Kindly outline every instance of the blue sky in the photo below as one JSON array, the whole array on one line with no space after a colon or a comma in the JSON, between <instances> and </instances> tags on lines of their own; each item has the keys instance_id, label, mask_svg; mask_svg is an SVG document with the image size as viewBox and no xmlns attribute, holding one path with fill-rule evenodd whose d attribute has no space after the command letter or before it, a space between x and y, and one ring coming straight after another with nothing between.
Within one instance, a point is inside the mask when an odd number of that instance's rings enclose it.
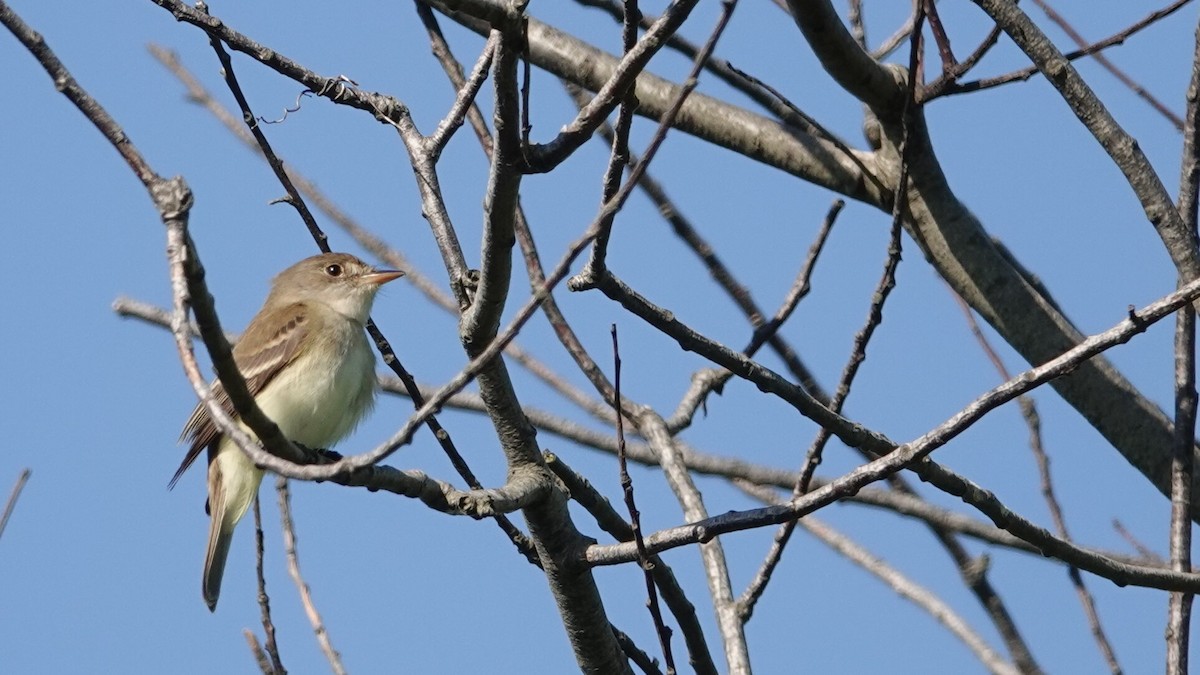
<instances>
[{"instance_id":1,"label":"blue sky","mask_svg":"<svg viewBox=\"0 0 1200 675\"><path fill-rule=\"evenodd\" d=\"M165 489L183 451L175 437L195 402L167 332L115 316L109 306L120 295L165 306L170 301L162 227L143 189L110 146L54 88L36 62L5 32L0 44L7 80L0 112L0 204L6 248L0 272L0 308L7 317L0 354L0 493L28 466L34 472L0 544L0 668L8 672L254 672L241 630L261 631L254 597L252 527L239 530L218 611L209 615L198 592L207 516L199 471ZM327 485L296 485L293 492L302 566L335 644L352 672L570 672L574 663L543 581L490 524L436 514L415 501ZM1044 282L1082 331L1098 332L1174 287L1174 270L1123 178L1047 83L1038 81L937 101L927 111L934 142L953 188L998 238ZM205 36L148 2L94 3L15 0L12 8L42 33L80 82L116 117L159 174L185 176L197 196L190 223L226 327L239 330L262 302L270 276L316 249L291 209L267 204L283 192L268 170L201 109L184 101L182 87L145 51L148 42L174 49L223 102L230 103ZM978 662L929 617L806 536L798 536L747 631L758 672L930 672L981 672ZM675 132L651 169L767 309L780 303L834 195ZM846 413L901 441L916 437L998 382L945 287L907 237L898 285ZM453 99L409 3L284 4L215 2L210 9L231 26L326 75L341 74L407 102L421 131L431 132ZM281 155L436 280L445 279L396 133L363 114L309 98L286 122L266 129ZM1088 546L1128 550L1110 525L1116 517L1157 551L1165 551L1168 503L1049 389L1036 392L1058 487L1073 535ZM784 331L827 385L835 383L883 262L888 220L870 207L850 203L840 218L807 298ZM610 258L614 270L644 293L712 337L740 347L750 329L640 195L617 220ZM775 86L828 127L860 148L860 109L821 72L793 24L768 2L743 2L717 52ZM1103 668L1061 565L971 543L971 551L992 555L992 577L1047 672L1093 672ZM669 413L702 363L598 295L561 292L559 301L598 361L608 364L608 325L621 328L626 394ZM795 468L814 427L745 383L735 381L683 437L702 450ZM1006 405L934 456L1049 526L1017 409ZM996 647L999 641L924 529L900 517L839 505L822 516L922 583L937 589ZM545 261L554 261L594 216L606 149L592 142L553 174L527 177L522 197ZM383 290L374 316L419 381L440 384L465 364L454 321L401 281ZM1109 57L1179 113L1190 70L1196 10L1190 7L1111 51ZM1126 672L1156 672L1162 665L1165 595L1087 578ZM283 564L273 491L265 489L268 581L285 665L298 674L325 669ZM1181 134L1093 63L1078 68L1176 192ZM447 150L441 173L448 204L469 260L476 264L486 168L470 133L462 132ZM1153 401L1171 404L1171 329L1168 321L1108 355ZM627 566L597 571L612 621L648 649L655 647L639 574ZM501 484L505 470L485 419L448 410L440 418L486 485ZM1157 8L1155 4L1063 1L1056 6L1087 38L1100 39ZM271 119L293 104L300 89L242 56L234 64L256 112ZM566 3L532 3L531 14L618 49L619 30L601 14ZM656 468L632 471L647 528L675 526L682 516ZM612 459L543 433L538 439L617 499L617 470ZM534 78L533 137L544 141L571 118L570 102L551 78ZM371 448L401 424L411 407L404 399L382 397L373 416L339 450L353 452ZM773 535L770 529L725 539L736 592L750 580ZM687 547L667 554L720 650L697 551ZM943 2L942 14L960 57L988 30L973 4ZM453 472L426 431L390 462L450 480ZM570 361L539 318L520 339L563 373L572 373ZM583 419L529 375L512 368L523 403ZM908 3L867 3L869 36L877 44L900 22ZM754 504L718 480L698 480L712 514ZM1003 40L979 71L991 76L1025 64L1016 49ZM483 41L443 20L461 60L472 63ZM683 32L700 42L713 24L718 3L702 3ZM832 444L822 476L853 467L853 455ZM678 80L688 63L664 52L652 70ZM643 148L654 126L637 121L633 148ZM524 271L517 269L511 306L524 301ZM345 235L327 226L335 248L358 251ZM996 340L1012 371L1024 362ZM701 90L724 96L726 88L704 79ZM605 541L580 511L580 529Z\"/></svg>"}]
</instances>

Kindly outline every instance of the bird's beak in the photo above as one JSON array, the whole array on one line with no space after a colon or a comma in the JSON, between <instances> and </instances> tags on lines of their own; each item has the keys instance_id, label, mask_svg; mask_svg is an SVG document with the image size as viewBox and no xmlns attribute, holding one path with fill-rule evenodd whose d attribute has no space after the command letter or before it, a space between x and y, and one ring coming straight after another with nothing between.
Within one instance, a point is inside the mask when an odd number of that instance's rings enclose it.
<instances>
[{"instance_id":1,"label":"bird's beak","mask_svg":"<svg viewBox=\"0 0 1200 675\"><path fill-rule=\"evenodd\" d=\"M376 270L361 277L362 281L367 284L374 285L380 285L404 276L404 272L397 270Z\"/></svg>"}]
</instances>

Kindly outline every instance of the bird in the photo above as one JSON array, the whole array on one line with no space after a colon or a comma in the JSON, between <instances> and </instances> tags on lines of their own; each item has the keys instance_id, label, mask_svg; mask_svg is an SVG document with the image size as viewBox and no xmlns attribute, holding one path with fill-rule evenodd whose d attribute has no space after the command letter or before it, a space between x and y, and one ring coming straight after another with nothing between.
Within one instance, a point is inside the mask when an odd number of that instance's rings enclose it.
<instances>
[{"instance_id":1,"label":"bird","mask_svg":"<svg viewBox=\"0 0 1200 675\"><path fill-rule=\"evenodd\" d=\"M375 268L349 253L324 253L301 260L276 276L264 303L233 348L233 358L257 404L289 440L313 449L328 449L351 432L373 406L377 387L374 354L364 329L380 286L404 275L401 271ZM210 611L215 611L234 529L256 497L263 474L234 442L220 432L202 400L185 424L179 440L191 444L168 486L173 487L204 450L208 461L206 510L211 518L202 580L202 596ZM235 421L253 435L238 418L220 381L213 383L212 396Z\"/></svg>"}]
</instances>

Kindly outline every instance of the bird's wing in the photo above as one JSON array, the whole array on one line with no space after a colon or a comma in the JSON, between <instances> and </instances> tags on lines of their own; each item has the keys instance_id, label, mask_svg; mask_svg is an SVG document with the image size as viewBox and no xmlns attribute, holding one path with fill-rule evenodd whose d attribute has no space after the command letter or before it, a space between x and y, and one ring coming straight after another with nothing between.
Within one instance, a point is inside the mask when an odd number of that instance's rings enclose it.
<instances>
[{"instance_id":1,"label":"bird's wing","mask_svg":"<svg viewBox=\"0 0 1200 675\"><path fill-rule=\"evenodd\" d=\"M317 317L305 303L295 303L257 315L233 350L233 356L252 396L256 396L301 352L301 348L314 333L313 324ZM206 447L218 438L219 432L204 403L200 401L181 432L181 440L189 439L191 443L188 452L168 485L172 487ZM212 388L213 397L226 413L234 415L232 404L220 381L215 381ZM265 331L274 331L269 336Z\"/></svg>"}]
</instances>

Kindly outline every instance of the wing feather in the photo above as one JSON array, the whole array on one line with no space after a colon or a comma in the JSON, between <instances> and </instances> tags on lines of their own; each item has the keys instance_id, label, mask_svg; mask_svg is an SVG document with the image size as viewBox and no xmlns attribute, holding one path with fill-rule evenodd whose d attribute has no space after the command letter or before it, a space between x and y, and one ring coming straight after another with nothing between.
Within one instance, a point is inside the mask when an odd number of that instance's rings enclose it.
<instances>
[{"instance_id":1,"label":"wing feather","mask_svg":"<svg viewBox=\"0 0 1200 675\"><path fill-rule=\"evenodd\" d=\"M246 382L251 395L256 396L290 363L301 353L301 349L313 333L313 314L305 303L295 303L280 308L263 311L252 320L244 335L233 348L233 358ZM206 406L201 402L196 407L183 428L181 440L190 440L190 447L181 464L168 485L172 487L206 447L218 440L219 432ZM212 387L213 396L225 412L235 416L231 402L220 381L215 381Z\"/></svg>"}]
</instances>

